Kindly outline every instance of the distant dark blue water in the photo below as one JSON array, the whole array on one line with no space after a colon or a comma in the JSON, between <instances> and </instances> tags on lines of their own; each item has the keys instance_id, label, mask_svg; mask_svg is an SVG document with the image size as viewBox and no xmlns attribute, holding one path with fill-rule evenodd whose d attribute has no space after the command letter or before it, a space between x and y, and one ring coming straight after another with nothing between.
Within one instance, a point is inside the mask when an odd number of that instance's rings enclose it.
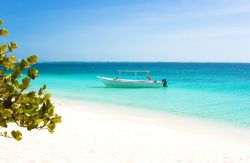
<instances>
[{"instance_id":1,"label":"distant dark blue water","mask_svg":"<svg viewBox=\"0 0 250 163\"><path fill-rule=\"evenodd\" d=\"M124 62L120 63L96 63L74 62L63 62L59 63L40 63L36 66L39 70L40 74L39 80L32 84L37 87L46 83L50 91L57 97L97 101L107 103L112 103L131 106L158 111L197 117L250 127L250 64L218 63L128 63ZM101 76L114 77L117 75L116 70L125 70L150 70L151 74L154 79L161 79L166 78L168 81L168 88L152 89L137 89L115 88L106 88L96 77L97 75ZM124 74L124 78L134 77L128 74ZM139 74L138 78L144 78L143 74Z\"/></svg>"}]
</instances>

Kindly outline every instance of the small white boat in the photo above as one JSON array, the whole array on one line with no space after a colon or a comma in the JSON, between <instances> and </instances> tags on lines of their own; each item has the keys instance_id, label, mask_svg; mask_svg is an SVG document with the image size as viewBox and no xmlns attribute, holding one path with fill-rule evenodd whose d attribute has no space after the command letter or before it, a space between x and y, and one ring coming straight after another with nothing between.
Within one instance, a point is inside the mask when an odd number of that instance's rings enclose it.
<instances>
[{"instance_id":1,"label":"small white boat","mask_svg":"<svg viewBox=\"0 0 250 163\"><path fill-rule=\"evenodd\" d=\"M122 70L118 70L118 77L114 78L109 78L105 77L97 76L98 79L103 82L106 86L111 87L115 87L132 88L154 88L167 87L167 83L166 79L165 79L158 81L152 79L149 75L149 71L138 71ZM122 72L131 73L131 72L135 74L135 80L127 79L120 79L120 75ZM136 80L136 77L137 73L145 73L147 80Z\"/></svg>"}]
</instances>

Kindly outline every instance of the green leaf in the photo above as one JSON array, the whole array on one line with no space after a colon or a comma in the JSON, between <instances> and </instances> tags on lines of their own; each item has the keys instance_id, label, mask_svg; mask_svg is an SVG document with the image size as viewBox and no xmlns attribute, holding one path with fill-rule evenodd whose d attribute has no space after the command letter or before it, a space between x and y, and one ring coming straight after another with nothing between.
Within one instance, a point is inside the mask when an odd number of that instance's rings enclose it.
<instances>
[{"instance_id":1,"label":"green leaf","mask_svg":"<svg viewBox=\"0 0 250 163\"><path fill-rule=\"evenodd\" d=\"M11 79L11 74L10 73L7 77L6 75L6 81L10 81Z\"/></svg>"},{"instance_id":2,"label":"green leaf","mask_svg":"<svg viewBox=\"0 0 250 163\"><path fill-rule=\"evenodd\" d=\"M20 131L16 130L17 131L13 130L11 133L11 134L15 140L16 139L18 141L20 141L22 138L22 133Z\"/></svg>"},{"instance_id":3,"label":"green leaf","mask_svg":"<svg viewBox=\"0 0 250 163\"><path fill-rule=\"evenodd\" d=\"M33 55L29 57L28 56L27 60L31 65L36 63L38 59L39 58L35 55Z\"/></svg>"},{"instance_id":4,"label":"green leaf","mask_svg":"<svg viewBox=\"0 0 250 163\"><path fill-rule=\"evenodd\" d=\"M8 30L4 28L0 30L0 35L4 37L6 37L8 34Z\"/></svg>"},{"instance_id":5,"label":"green leaf","mask_svg":"<svg viewBox=\"0 0 250 163\"><path fill-rule=\"evenodd\" d=\"M51 98L51 94L50 93L46 93L44 96L44 100L47 100Z\"/></svg>"},{"instance_id":6,"label":"green leaf","mask_svg":"<svg viewBox=\"0 0 250 163\"><path fill-rule=\"evenodd\" d=\"M1 54L6 52L8 46L6 45L8 44L2 44L0 47Z\"/></svg>"},{"instance_id":7,"label":"green leaf","mask_svg":"<svg viewBox=\"0 0 250 163\"><path fill-rule=\"evenodd\" d=\"M10 58L13 64L14 63L16 62L16 58L12 53L10 57Z\"/></svg>"},{"instance_id":8,"label":"green leaf","mask_svg":"<svg viewBox=\"0 0 250 163\"><path fill-rule=\"evenodd\" d=\"M22 79L22 83L26 86L29 86L30 82L30 79L27 77L26 77Z\"/></svg>"},{"instance_id":9,"label":"green leaf","mask_svg":"<svg viewBox=\"0 0 250 163\"><path fill-rule=\"evenodd\" d=\"M42 89L45 90L46 89L46 85L43 85Z\"/></svg>"},{"instance_id":10,"label":"green leaf","mask_svg":"<svg viewBox=\"0 0 250 163\"><path fill-rule=\"evenodd\" d=\"M42 95L44 90L46 89L46 85L43 85L43 87L39 89L38 95L41 96Z\"/></svg>"},{"instance_id":11,"label":"green leaf","mask_svg":"<svg viewBox=\"0 0 250 163\"><path fill-rule=\"evenodd\" d=\"M7 132L7 131L3 131L5 132L3 134L6 138L8 133Z\"/></svg>"},{"instance_id":12,"label":"green leaf","mask_svg":"<svg viewBox=\"0 0 250 163\"><path fill-rule=\"evenodd\" d=\"M63 117L59 116L57 116L55 117L51 120L53 123L61 123L61 118Z\"/></svg>"},{"instance_id":13,"label":"green leaf","mask_svg":"<svg viewBox=\"0 0 250 163\"><path fill-rule=\"evenodd\" d=\"M29 62L28 62L23 59L20 61L20 67L21 69L28 68L30 66Z\"/></svg>"},{"instance_id":14,"label":"green leaf","mask_svg":"<svg viewBox=\"0 0 250 163\"><path fill-rule=\"evenodd\" d=\"M3 24L3 22L0 18L0 26L4 25Z\"/></svg>"},{"instance_id":15,"label":"green leaf","mask_svg":"<svg viewBox=\"0 0 250 163\"><path fill-rule=\"evenodd\" d=\"M6 128L8 127L7 123L5 121L1 120L0 122L0 126Z\"/></svg>"},{"instance_id":16,"label":"green leaf","mask_svg":"<svg viewBox=\"0 0 250 163\"><path fill-rule=\"evenodd\" d=\"M27 96L27 97L32 98L36 97L35 96L35 91L32 91L28 93Z\"/></svg>"},{"instance_id":17,"label":"green leaf","mask_svg":"<svg viewBox=\"0 0 250 163\"><path fill-rule=\"evenodd\" d=\"M36 119L34 123L35 125L39 125L42 121L42 119Z\"/></svg>"},{"instance_id":18,"label":"green leaf","mask_svg":"<svg viewBox=\"0 0 250 163\"><path fill-rule=\"evenodd\" d=\"M38 70L34 68L32 68L28 71L28 75L31 79L35 79L38 75Z\"/></svg>"},{"instance_id":19,"label":"green leaf","mask_svg":"<svg viewBox=\"0 0 250 163\"><path fill-rule=\"evenodd\" d=\"M17 49L17 44L13 42L10 42L10 45L11 49L14 49L12 50Z\"/></svg>"},{"instance_id":20,"label":"green leaf","mask_svg":"<svg viewBox=\"0 0 250 163\"><path fill-rule=\"evenodd\" d=\"M22 90L21 91L25 90L27 87L26 85L22 84L20 84L18 88Z\"/></svg>"},{"instance_id":21,"label":"green leaf","mask_svg":"<svg viewBox=\"0 0 250 163\"><path fill-rule=\"evenodd\" d=\"M8 71L8 69L13 69L14 65L11 61L9 61L5 63L5 67Z\"/></svg>"},{"instance_id":22,"label":"green leaf","mask_svg":"<svg viewBox=\"0 0 250 163\"><path fill-rule=\"evenodd\" d=\"M13 111L10 109L5 109L1 111L3 116L6 117L12 117Z\"/></svg>"},{"instance_id":23,"label":"green leaf","mask_svg":"<svg viewBox=\"0 0 250 163\"><path fill-rule=\"evenodd\" d=\"M38 94L40 97L43 93L43 91L41 87L38 92Z\"/></svg>"},{"instance_id":24,"label":"green leaf","mask_svg":"<svg viewBox=\"0 0 250 163\"><path fill-rule=\"evenodd\" d=\"M55 127L56 127L55 123L51 122L48 124L48 128L49 132L52 132L50 133L54 132Z\"/></svg>"}]
</instances>

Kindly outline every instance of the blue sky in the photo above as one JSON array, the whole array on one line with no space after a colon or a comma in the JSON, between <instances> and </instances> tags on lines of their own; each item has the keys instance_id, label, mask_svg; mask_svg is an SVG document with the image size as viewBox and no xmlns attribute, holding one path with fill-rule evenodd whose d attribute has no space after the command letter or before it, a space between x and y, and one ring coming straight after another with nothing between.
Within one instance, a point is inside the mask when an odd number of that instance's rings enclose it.
<instances>
[{"instance_id":1,"label":"blue sky","mask_svg":"<svg viewBox=\"0 0 250 163\"><path fill-rule=\"evenodd\" d=\"M155 61L178 62L250 62L250 0L118 0L76 0L72 1L68 0L0 0L1 8L0 18L5 21L5 27L9 29L10 33L9 37L3 41L14 41L18 43L19 48L16 52L18 57L22 58L34 53L38 55L41 61Z\"/></svg>"}]
</instances>

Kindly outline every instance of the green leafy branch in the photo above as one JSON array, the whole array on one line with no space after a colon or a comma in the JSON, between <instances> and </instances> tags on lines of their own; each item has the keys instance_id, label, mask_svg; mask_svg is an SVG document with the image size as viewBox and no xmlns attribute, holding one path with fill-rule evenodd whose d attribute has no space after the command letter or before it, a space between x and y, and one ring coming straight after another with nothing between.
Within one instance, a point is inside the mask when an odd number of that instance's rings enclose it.
<instances>
[{"instance_id":1,"label":"green leafy branch","mask_svg":"<svg viewBox=\"0 0 250 163\"><path fill-rule=\"evenodd\" d=\"M8 124L13 123L20 127L25 128L28 130L39 129L37 130L46 129L50 132L53 133L57 123L61 123L61 116L57 115L54 111L54 106L51 100L51 94L46 93L46 85L40 88L38 92L34 91L29 91L27 90L30 86L31 81L35 79L39 76L38 70L32 66L37 63L38 58L36 55L32 55L26 59L23 59L18 62L17 63L15 55L11 53L18 48L17 44L13 42L8 43L10 44L1 44L0 47L0 126L3 128L8 128ZM22 140L22 133L17 130L13 130L10 134L6 131L0 133L0 136L3 136L7 138L14 138L17 140ZM6 37L8 34L8 30L3 27L0 31L0 37ZM0 19L0 26L3 26L3 21Z\"/></svg>"}]
</instances>

